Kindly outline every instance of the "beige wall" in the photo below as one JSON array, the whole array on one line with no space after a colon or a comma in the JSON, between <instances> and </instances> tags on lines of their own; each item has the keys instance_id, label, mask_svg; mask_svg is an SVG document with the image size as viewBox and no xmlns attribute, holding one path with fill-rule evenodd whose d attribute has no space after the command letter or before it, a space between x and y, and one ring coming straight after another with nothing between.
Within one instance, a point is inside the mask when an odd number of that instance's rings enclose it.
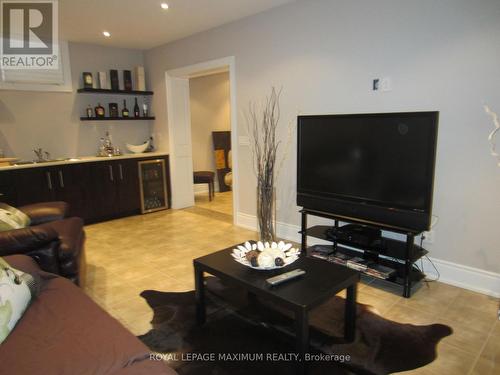
<instances>
[{"instance_id":1,"label":"beige wall","mask_svg":"<svg viewBox=\"0 0 500 375\"><path fill-rule=\"evenodd\" d=\"M191 128L192 134L193 162L193 171L199 171L206 170L216 172L212 135L213 131L230 131L230 108L229 85L229 75L227 72L194 78L189 80L190 91ZM200 190L206 190L206 186L195 185L195 189ZM218 181L216 181L216 190L218 190Z\"/></svg>"},{"instance_id":2,"label":"beige wall","mask_svg":"<svg viewBox=\"0 0 500 375\"><path fill-rule=\"evenodd\" d=\"M492 127L491 121L484 113L482 104L487 101L500 113L500 22L500 2L496 0L432 0L412 1L390 0L309 0L295 2L146 52L146 63L154 89L157 110L166 99L164 74L167 70L227 56L236 56L236 86L238 122L237 136L247 135L243 113L250 100L262 100L268 93L272 85L283 87L281 106L281 139L286 139L286 123L294 122L298 111L310 114L440 110L440 119L434 201L434 214L440 218L435 228L435 243L428 246L432 257L500 273L498 249L500 242L499 218L500 212L500 170L489 153L487 136ZM277 192L279 202L278 222L295 225L300 223L296 202L296 139L278 179ZM252 170L249 147L232 145L239 148L240 214L255 215L255 179ZM372 78L392 77L393 91L374 93L371 89ZM162 106L154 125L155 131L164 135L167 128L166 110Z\"/></svg>"},{"instance_id":3,"label":"beige wall","mask_svg":"<svg viewBox=\"0 0 500 375\"><path fill-rule=\"evenodd\" d=\"M107 102L117 102L121 111L124 98L127 98L128 109L132 110L133 97L119 96L99 96L84 94L77 94L76 90L82 86L82 72L89 71L93 73L95 79L97 71L107 71L109 81L109 69L133 69L134 65L144 65L143 52L135 50L69 43L73 88L73 92L0 91L0 148L4 150L8 156L15 156L25 159L32 159L34 155L32 149L39 147L49 151L53 157L69 157L95 155L100 137L109 129L115 143L124 150L126 143L138 144L147 140L150 134L150 124L145 121L127 121L81 122L78 117L84 116L87 105L96 106L98 101L108 110Z\"/></svg>"}]
</instances>

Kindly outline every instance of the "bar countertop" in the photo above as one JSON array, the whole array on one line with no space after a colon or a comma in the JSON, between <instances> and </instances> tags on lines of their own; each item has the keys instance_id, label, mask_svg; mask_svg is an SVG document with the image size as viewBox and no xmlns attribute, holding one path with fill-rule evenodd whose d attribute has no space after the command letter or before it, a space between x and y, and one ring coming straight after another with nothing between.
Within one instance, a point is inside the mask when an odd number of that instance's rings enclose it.
<instances>
[{"instance_id":1,"label":"bar countertop","mask_svg":"<svg viewBox=\"0 0 500 375\"><path fill-rule=\"evenodd\" d=\"M5 171L23 169L54 166L67 165L82 163L96 162L116 160L131 159L139 159L146 158L163 157L169 154L165 152L147 152L149 153L128 154L124 154L119 156L105 157L91 156L87 156L71 158L61 158L43 162L39 162L23 164L23 162L19 162L22 164L12 164L14 165L0 167L0 171Z\"/></svg>"}]
</instances>

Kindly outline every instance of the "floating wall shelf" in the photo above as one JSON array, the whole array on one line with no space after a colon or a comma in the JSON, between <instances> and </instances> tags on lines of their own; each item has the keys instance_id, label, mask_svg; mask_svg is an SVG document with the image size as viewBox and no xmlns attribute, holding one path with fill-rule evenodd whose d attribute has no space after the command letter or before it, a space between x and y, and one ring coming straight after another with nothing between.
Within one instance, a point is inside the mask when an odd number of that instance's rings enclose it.
<instances>
[{"instance_id":1,"label":"floating wall shelf","mask_svg":"<svg viewBox=\"0 0 500 375\"><path fill-rule=\"evenodd\" d=\"M95 94L121 95L127 95L146 96L150 96L154 94L154 92L150 91L138 91L132 90L134 91L116 90L107 89L87 88L81 88L77 90L78 93Z\"/></svg>"},{"instance_id":2,"label":"floating wall shelf","mask_svg":"<svg viewBox=\"0 0 500 375\"><path fill-rule=\"evenodd\" d=\"M149 116L147 117L137 117L139 118L133 117L104 117L80 117L81 122L82 121L121 121L126 120L124 121L129 121L136 120L134 121L147 120L155 120L155 116Z\"/></svg>"}]
</instances>

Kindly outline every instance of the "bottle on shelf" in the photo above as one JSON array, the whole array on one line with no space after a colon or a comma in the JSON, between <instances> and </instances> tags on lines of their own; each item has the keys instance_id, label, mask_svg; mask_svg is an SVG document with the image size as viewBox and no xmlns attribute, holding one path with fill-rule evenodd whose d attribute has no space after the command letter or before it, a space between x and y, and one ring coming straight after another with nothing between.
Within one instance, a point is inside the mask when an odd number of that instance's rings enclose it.
<instances>
[{"instance_id":1,"label":"bottle on shelf","mask_svg":"<svg viewBox=\"0 0 500 375\"><path fill-rule=\"evenodd\" d=\"M122 110L122 117L127 118L129 117L129 110L127 108L126 104L126 100L123 100L123 106L124 106Z\"/></svg>"},{"instance_id":2,"label":"bottle on shelf","mask_svg":"<svg viewBox=\"0 0 500 375\"><path fill-rule=\"evenodd\" d=\"M134 117L136 117L136 118L140 117L140 111L137 99L137 97L135 98L134 113Z\"/></svg>"},{"instance_id":3,"label":"bottle on shelf","mask_svg":"<svg viewBox=\"0 0 500 375\"><path fill-rule=\"evenodd\" d=\"M87 119L88 118L92 118L93 116L93 111L91 106L89 104L86 110Z\"/></svg>"},{"instance_id":4,"label":"bottle on shelf","mask_svg":"<svg viewBox=\"0 0 500 375\"><path fill-rule=\"evenodd\" d=\"M144 101L143 106L143 115L144 117L148 117L149 114L147 102L146 104Z\"/></svg>"},{"instance_id":5,"label":"bottle on shelf","mask_svg":"<svg viewBox=\"0 0 500 375\"><path fill-rule=\"evenodd\" d=\"M116 103L109 103L109 117L116 118L117 118L119 117L118 112L119 114L118 108L118 104Z\"/></svg>"},{"instance_id":6,"label":"bottle on shelf","mask_svg":"<svg viewBox=\"0 0 500 375\"><path fill-rule=\"evenodd\" d=\"M102 107L100 103L97 104L99 105L95 107L95 116L101 118L105 117L105 111L104 107Z\"/></svg>"},{"instance_id":7,"label":"bottle on shelf","mask_svg":"<svg viewBox=\"0 0 500 375\"><path fill-rule=\"evenodd\" d=\"M92 89L93 87L93 78L92 73L88 72L84 72L82 73L83 77L83 82L84 88Z\"/></svg>"}]
</instances>

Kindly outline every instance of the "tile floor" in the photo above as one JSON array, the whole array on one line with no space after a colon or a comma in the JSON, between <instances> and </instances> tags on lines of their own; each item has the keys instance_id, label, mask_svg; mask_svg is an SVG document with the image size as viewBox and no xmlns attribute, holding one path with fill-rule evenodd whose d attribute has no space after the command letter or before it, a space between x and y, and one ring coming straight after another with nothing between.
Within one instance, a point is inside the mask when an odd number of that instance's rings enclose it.
<instances>
[{"instance_id":1,"label":"tile floor","mask_svg":"<svg viewBox=\"0 0 500 375\"><path fill-rule=\"evenodd\" d=\"M232 216L233 212L232 210L233 204L232 199L232 191L228 191L230 192L216 193L216 199L210 201L208 197L208 193L195 193L195 203L196 207L202 208L231 216L229 219L232 221Z\"/></svg>"},{"instance_id":2,"label":"tile floor","mask_svg":"<svg viewBox=\"0 0 500 375\"><path fill-rule=\"evenodd\" d=\"M208 197L197 197L197 206L188 209L164 211L86 226L87 238L86 250L87 258L87 277L85 290L94 300L135 334L141 334L149 331L152 312L138 293L146 289L170 291L193 290L192 259L246 240L256 238L256 233L232 225L230 193L217 193L214 201L208 203ZM407 323L419 324L444 323L454 328L454 334L444 339L438 347L438 358L432 364L407 374L458 375L462 374L487 375L500 374L500 323L497 319L498 300L438 282L425 284L409 299L404 299L397 293L379 288L373 283L360 283L359 302L374 305L385 318Z\"/></svg>"}]
</instances>

